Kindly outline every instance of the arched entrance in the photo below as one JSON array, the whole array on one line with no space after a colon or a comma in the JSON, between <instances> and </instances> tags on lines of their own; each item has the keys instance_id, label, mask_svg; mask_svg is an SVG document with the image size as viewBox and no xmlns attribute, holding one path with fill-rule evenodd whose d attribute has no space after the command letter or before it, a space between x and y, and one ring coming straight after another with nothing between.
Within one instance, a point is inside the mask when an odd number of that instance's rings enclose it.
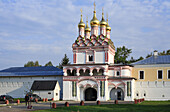
<instances>
[{"instance_id":1,"label":"arched entrance","mask_svg":"<svg viewBox=\"0 0 170 112\"><path fill-rule=\"evenodd\" d=\"M120 88L115 89L117 88L113 88L110 92L110 96L111 100L124 100L124 93L122 89Z\"/></svg>"},{"instance_id":2,"label":"arched entrance","mask_svg":"<svg viewBox=\"0 0 170 112\"><path fill-rule=\"evenodd\" d=\"M85 91L85 101L96 101L97 99L97 91L93 88L87 88Z\"/></svg>"}]
</instances>

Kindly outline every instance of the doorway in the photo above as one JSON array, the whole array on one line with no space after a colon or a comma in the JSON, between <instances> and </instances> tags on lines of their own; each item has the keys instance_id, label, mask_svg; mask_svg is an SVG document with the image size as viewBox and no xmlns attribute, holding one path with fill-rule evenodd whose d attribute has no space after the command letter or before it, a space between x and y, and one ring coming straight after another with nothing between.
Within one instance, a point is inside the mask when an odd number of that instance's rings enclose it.
<instances>
[{"instance_id":1,"label":"doorway","mask_svg":"<svg viewBox=\"0 0 170 112\"><path fill-rule=\"evenodd\" d=\"M93 88L87 88L85 91L85 101L96 101L97 99L97 91Z\"/></svg>"},{"instance_id":2,"label":"doorway","mask_svg":"<svg viewBox=\"0 0 170 112\"><path fill-rule=\"evenodd\" d=\"M116 88L118 89L113 88L110 92L110 99L113 100L124 100L124 93L122 89L120 88Z\"/></svg>"}]
</instances>

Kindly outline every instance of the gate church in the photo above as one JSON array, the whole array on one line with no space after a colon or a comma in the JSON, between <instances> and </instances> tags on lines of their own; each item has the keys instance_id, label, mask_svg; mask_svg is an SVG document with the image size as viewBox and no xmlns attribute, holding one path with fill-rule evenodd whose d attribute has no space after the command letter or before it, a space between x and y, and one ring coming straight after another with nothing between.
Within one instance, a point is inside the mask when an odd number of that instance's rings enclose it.
<instances>
[{"instance_id":1,"label":"gate church","mask_svg":"<svg viewBox=\"0 0 170 112\"><path fill-rule=\"evenodd\" d=\"M91 29L88 25L88 21L86 21L86 26L83 20L81 13L81 18L78 27L79 31L79 35L75 41L72 46L73 52L73 64L64 66L63 86L63 100L71 100L82 101L80 100L91 101L99 100L101 101L114 100L119 99L117 100L133 101L134 97L133 95L134 91L134 85L135 79L131 75L132 70L132 66L128 65L122 65L114 64L115 47L110 37L111 28L108 23L108 17L106 22L105 20L103 10L102 13L102 18L100 22L96 16L95 3L94 6L94 11L92 20L90 21Z\"/></svg>"}]
</instances>

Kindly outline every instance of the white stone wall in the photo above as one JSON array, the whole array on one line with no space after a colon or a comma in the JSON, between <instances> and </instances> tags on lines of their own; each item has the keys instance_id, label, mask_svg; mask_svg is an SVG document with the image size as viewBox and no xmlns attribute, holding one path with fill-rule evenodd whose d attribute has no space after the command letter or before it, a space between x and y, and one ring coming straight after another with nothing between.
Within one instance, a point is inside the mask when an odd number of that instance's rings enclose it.
<instances>
[{"instance_id":1,"label":"white stone wall","mask_svg":"<svg viewBox=\"0 0 170 112\"><path fill-rule=\"evenodd\" d=\"M114 58L113 54L109 53L107 54L109 54L109 58L108 62L109 64L113 64L114 62Z\"/></svg>"},{"instance_id":2,"label":"white stone wall","mask_svg":"<svg viewBox=\"0 0 170 112\"><path fill-rule=\"evenodd\" d=\"M143 82L135 82L135 88L134 97L138 99L139 98L145 98L145 100L170 100L170 82L168 81L158 81L160 82L156 81L147 81ZM146 96L143 95L145 94ZM137 95L138 93L138 97Z\"/></svg>"},{"instance_id":3,"label":"white stone wall","mask_svg":"<svg viewBox=\"0 0 170 112\"><path fill-rule=\"evenodd\" d=\"M125 69L121 70L121 76L131 76L131 71L128 69Z\"/></svg>"},{"instance_id":4,"label":"white stone wall","mask_svg":"<svg viewBox=\"0 0 170 112\"><path fill-rule=\"evenodd\" d=\"M86 62L86 58L84 57L86 57L85 54L86 53L76 53L77 57L76 64L85 64Z\"/></svg>"},{"instance_id":5,"label":"white stone wall","mask_svg":"<svg viewBox=\"0 0 170 112\"><path fill-rule=\"evenodd\" d=\"M6 94L10 95L15 98L24 98L27 91L29 91L35 79L36 80L57 80L59 83L61 89L60 94L60 98L62 98L63 90L63 80L62 76L55 76L53 77L14 77L0 78L0 95Z\"/></svg>"},{"instance_id":6,"label":"white stone wall","mask_svg":"<svg viewBox=\"0 0 170 112\"><path fill-rule=\"evenodd\" d=\"M105 52L95 52L95 63L104 63L105 61Z\"/></svg>"}]
</instances>

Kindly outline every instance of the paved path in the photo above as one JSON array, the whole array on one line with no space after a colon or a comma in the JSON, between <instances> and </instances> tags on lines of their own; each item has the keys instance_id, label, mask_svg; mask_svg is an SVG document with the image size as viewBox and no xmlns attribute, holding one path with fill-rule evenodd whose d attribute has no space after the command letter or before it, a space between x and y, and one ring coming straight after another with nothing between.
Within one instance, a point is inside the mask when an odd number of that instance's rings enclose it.
<instances>
[{"instance_id":1,"label":"paved path","mask_svg":"<svg viewBox=\"0 0 170 112\"><path fill-rule=\"evenodd\" d=\"M10 106L0 106L0 112L23 112L37 110L42 110L49 109L52 107L49 105L53 103L51 102L49 102L37 103L34 102L32 103L33 109L27 109L25 105L25 104L16 105ZM68 101L70 105L70 106L79 105L80 105L80 102L74 101ZM85 105L96 105L96 101L85 101ZM64 105L66 101L59 101L54 103L58 104L57 105L57 107L61 106L65 106ZM106 102L101 102L101 104L114 104L114 101L106 101L108 102L104 101ZM119 101L119 104L133 104L133 102L131 102Z\"/></svg>"}]
</instances>

